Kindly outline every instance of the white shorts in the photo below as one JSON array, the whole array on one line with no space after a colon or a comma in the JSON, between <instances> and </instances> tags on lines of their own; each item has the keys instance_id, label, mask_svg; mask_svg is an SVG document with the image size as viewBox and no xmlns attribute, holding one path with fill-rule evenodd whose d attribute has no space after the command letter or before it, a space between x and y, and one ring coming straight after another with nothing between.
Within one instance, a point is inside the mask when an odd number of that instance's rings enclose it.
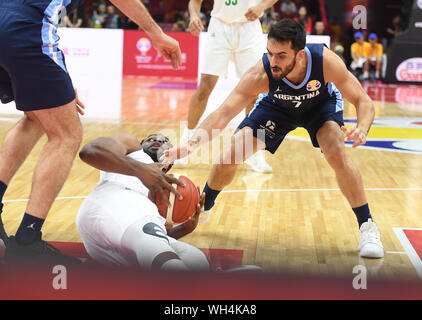
<instances>
[{"instance_id":1,"label":"white shorts","mask_svg":"<svg viewBox=\"0 0 422 320\"><path fill-rule=\"evenodd\" d=\"M174 252L189 269L208 269L209 265L205 255L197 248L168 236L165 227L165 219L161 217L155 204L142 194L125 188L112 182L104 182L97 186L82 204L76 218L76 226L82 238L85 247L90 257L101 264L116 266L138 266L144 268L151 268L154 264L154 259L163 252Z\"/></svg>"},{"instance_id":2,"label":"white shorts","mask_svg":"<svg viewBox=\"0 0 422 320\"><path fill-rule=\"evenodd\" d=\"M232 54L238 77L242 76L245 72L259 61L265 51L265 38L263 34L261 25L258 19L252 22L227 24L216 18L212 17L209 24L207 35L206 51L201 62L201 73L222 76L226 76L228 71L228 65Z\"/></svg>"}]
</instances>

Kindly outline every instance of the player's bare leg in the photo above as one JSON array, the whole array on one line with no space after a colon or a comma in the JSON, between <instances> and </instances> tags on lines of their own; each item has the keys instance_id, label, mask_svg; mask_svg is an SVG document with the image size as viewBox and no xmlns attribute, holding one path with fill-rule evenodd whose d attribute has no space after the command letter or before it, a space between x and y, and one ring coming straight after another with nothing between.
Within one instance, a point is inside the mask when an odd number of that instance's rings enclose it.
<instances>
[{"instance_id":1,"label":"player's bare leg","mask_svg":"<svg viewBox=\"0 0 422 320\"><path fill-rule=\"evenodd\" d=\"M14 175L30 153L36 143L43 134L43 130L39 122L36 118L30 118L27 114L12 128L9 131L4 139L0 153L0 234L0 238L6 243L8 243L8 237L6 232L4 229L1 217L3 206L3 197L7 187Z\"/></svg>"},{"instance_id":2,"label":"player's bare leg","mask_svg":"<svg viewBox=\"0 0 422 320\"><path fill-rule=\"evenodd\" d=\"M252 129L248 127L244 127L237 132L236 134L232 136L230 146L224 150L220 156L219 163L214 164L209 176L207 183L204 189L206 195L204 207L204 211L200 217L203 216L201 222L205 222L208 218L209 211L212 207L217 196L224 188L232 182L235 176L238 165L242 163L247 159L258 151L265 148L265 143L253 136Z\"/></svg>"},{"instance_id":3,"label":"player's bare leg","mask_svg":"<svg viewBox=\"0 0 422 320\"><path fill-rule=\"evenodd\" d=\"M7 134L3 142L0 154L0 180L6 184L8 184L27 157L43 133L42 127L39 121L35 118L26 114Z\"/></svg>"},{"instance_id":4,"label":"player's bare leg","mask_svg":"<svg viewBox=\"0 0 422 320\"><path fill-rule=\"evenodd\" d=\"M206 74L201 74L200 82L198 89L194 93L191 99L189 104L188 119L188 129L195 129L198 123L206 108L208 101L210 95L216 84L218 80L218 76L214 75Z\"/></svg>"},{"instance_id":5,"label":"player's bare leg","mask_svg":"<svg viewBox=\"0 0 422 320\"><path fill-rule=\"evenodd\" d=\"M359 244L360 255L364 257L379 258L383 257L384 253L382 244L380 240L380 236L376 225L373 221L365 195L362 179L359 171L357 167L347 154L344 145L344 136L338 124L332 121L328 121L317 131L317 139L321 149L329 165L334 169L339 187L351 206L357 218L360 229L360 246Z\"/></svg>"},{"instance_id":6,"label":"player's bare leg","mask_svg":"<svg viewBox=\"0 0 422 320\"><path fill-rule=\"evenodd\" d=\"M48 139L41 153L33 174L31 192L25 214L15 236L10 238L9 245L6 249L6 258L12 261L41 256L52 260L67 262L75 262L75 259L61 255L59 251L51 249L41 238L41 228L54 200L61 189L70 171L74 159L82 139L82 128L78 115L75 101L60 107L27 112L29 118L38 120Z\"/></svg>"},{"instance_id":7,"label":"player's bare leg","mask_svg":"<svg viewBox=\"0 0 422 320\"><path fill-rule=\"evenodd\" d=\"M266 152L265 150L258 150L257 152L248 158L245 162L248 165L256 172L263 173L272 173L272 167L267 163L265 158ZM254 107L254 103L245 108L245 116L246 116L251 112Z\"/></svg>"},{"instance_id":8,"label":"player's bare leg","mask_svg":"<svg viewBox=\"0 0 422 320\"><path fill-rule=\"evenodd\" d=\"M338 184L342 192L352 207L352 208L359 207L367 203L361 176L357 167L347 154L345 148L343 134L338 124L332 121L328 121L321 127L317 133L317 139L321 149L328 163L335 171Z\"/></svg>"},{"instance_id":9,"label":"player's bare leg","mask_svg":"<svg viewBox=\"0 0 422 320\"><path fill-rule=\"evenodd\" d=\"M48 139L41 153L34 171L32 182L32 188L30 197L26 211L37 217L45 219L52 204L67 178L78 149L82 139L82 128L77 111L75 101L63 106L56 108L33 111L31 112L40 122L46 134Z\"/></svg>"},{"instance_id":10,"label":"player's bare leg","mask_svg":"<svg viewBox=\"0 0 422 320\"><path fill-rule=\"evenodd\" d=\"M218 76L214 75L206 74L201 74L201 77L198 89L194 93L191 99L189 104L188 117L188 126L184 130L179 142L179 144L186 144L192 135L201 117L205 111L208 101L210 95L216 84L218 80ZM174 162L174 164L188 164L188 158L183 159L179 159Z\"/></svg>"}]
</instances>

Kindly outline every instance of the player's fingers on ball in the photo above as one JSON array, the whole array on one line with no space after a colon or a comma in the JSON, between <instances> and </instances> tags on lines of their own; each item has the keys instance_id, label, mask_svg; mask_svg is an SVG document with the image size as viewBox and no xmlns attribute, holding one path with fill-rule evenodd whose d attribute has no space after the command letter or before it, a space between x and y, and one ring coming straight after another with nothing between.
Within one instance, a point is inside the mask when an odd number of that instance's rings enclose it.
<instances>
[{"instance_id":1,"label":"player's fingers on ball","mask_svg":"<svg viewBox=\"0 0 422 320\"><path fill-rule=\"evenodd\" d=\"M168 183L180 185L180 186L185 187L185 184L180 180L174 177L169 175L165 175L165 177Z\"/></svg>"},{"instance_id":2,"label":"player's fingers on ball","mask_svg":"<svg viewBox=\"0 0 422 320\"><path fill-rule=\"evenodd\" d=\"M170 184L167 182L165 182L165 188L169 190L171 192L175 194L178 198L178 199L182 200L183 198L183 196L174 188L172 184ZM177 183L176 181L175 183Z\"/></svg>"},{"instance_id":3,"label":"player's fingers on ball","mask_svg":"<svg viewBox=\"0 0 422 320\"><path fill-rule=\"evenodd\" d=\"M170 203L169 200L164 191L162 188L156 188L158 189L157 191L159 192L162 199L166 204L167 206L171 204Z\"/></svg>"}]
</instances>

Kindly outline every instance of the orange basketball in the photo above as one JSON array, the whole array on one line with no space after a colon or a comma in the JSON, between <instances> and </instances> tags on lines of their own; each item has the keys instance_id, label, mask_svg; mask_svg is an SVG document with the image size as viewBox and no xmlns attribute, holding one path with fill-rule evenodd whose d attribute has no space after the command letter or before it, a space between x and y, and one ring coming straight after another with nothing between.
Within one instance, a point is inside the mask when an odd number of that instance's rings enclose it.
<instances>
[{"instance_id":1,"label":"orange basketball","mask_svg":"<svg viewBox=\"0 0 422 320\"><path fill-rule=\"evenodd\" d=\"M173 183L173 187L183 196L183 199L179 200L175 194L171 193L167 190L163 190L169 198L170 205L168 207L158 191L153 199L150 192L149 197L157 206L159 213L163 217L168 221L175 223L182 223L188 220L196 211L197 205L199 201L199 195L198 190L195 184L186 176L173 174L168 174L175 177L184 183L185 187L174 184Z\"/></svg>"}]
</instances>

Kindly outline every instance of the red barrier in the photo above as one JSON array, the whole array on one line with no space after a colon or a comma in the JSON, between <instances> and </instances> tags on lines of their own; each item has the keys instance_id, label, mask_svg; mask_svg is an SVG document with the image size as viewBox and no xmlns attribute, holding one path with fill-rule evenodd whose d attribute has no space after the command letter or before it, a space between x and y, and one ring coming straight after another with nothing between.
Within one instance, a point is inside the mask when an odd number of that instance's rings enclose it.
<instances>
[{"instance_id":1,"label":"red barrier","mask_svg":"<svg viewBox=\"0 0 422 320\"><path fill-rule=\"evenodd\" d=\"M182 53L182 63L178 70L172 69L171 63L159 52L153 48L151 41L144 31L124 30L123 76L161 76L187 78L196 78L198 73L199 38L194 36L187 32L168 32L167 34L179 41Z\"/></svg>"}]
</instances>

